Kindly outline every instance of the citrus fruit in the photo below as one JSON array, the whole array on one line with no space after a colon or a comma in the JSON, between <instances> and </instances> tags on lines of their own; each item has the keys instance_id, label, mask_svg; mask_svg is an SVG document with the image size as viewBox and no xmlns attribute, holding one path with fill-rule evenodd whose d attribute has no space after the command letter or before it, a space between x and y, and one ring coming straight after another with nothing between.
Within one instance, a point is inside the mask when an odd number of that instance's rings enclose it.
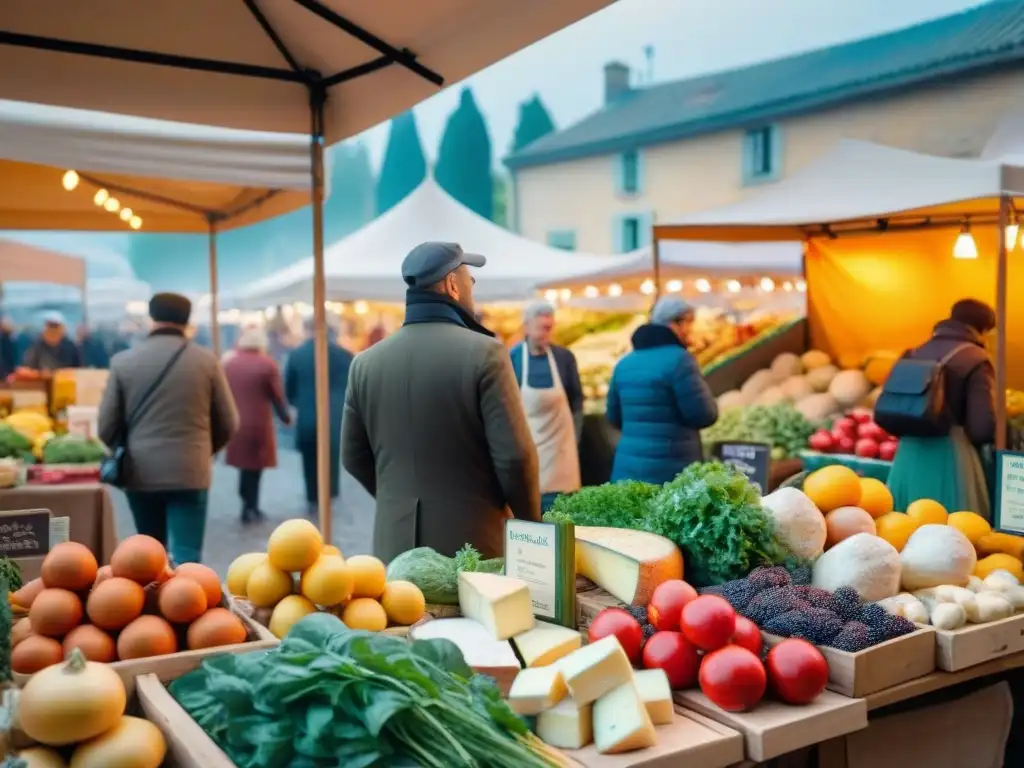
<instances>
[{"instance_id":1,"label":"citrus fruit","mask_svg":"<svg viewBox=\"0 0 1024 768\"><path fill-rule=\"evenodd\" d=\"M323 540L320 532L311 521L303 519L291 519L280 524L270 535L267 546L267 554L271 564L282 571L295 572L303 571L312 565L319 557L323 548Z\"/></svg>"},{"instance_id":2,"label":"citrus fruit","mask_svg":"<svg viewBox=\"0 0 1024 768\"><path fill-rule=\"evenodd\" d=\"M380 601L390 621L395 624L408 626L413 624L423 617L425 610L425 599L420 589L411 582L403 580L397 580L386 583Z\"/></svg>"},{"instance_id":3,"label":"citrus fruit","mask_svg":"<svg viewBox=\"0 0 1024 768\"><path fill-rule=\"evenodd\" d=\"M917 522L903 513L894 511L875 519L876 534L890 543L897 551L901 551L910 537L919 526Z\"/></svg>"},{"instance_id":4,"label":"citrus fruit","mask_svg":"<svg viewBox=\"0 0 1024 768\"><path fill-rule=\"evenodd\" d=\"M1024 563L1011 555L999 553L986 556L978 561L974 571L975 576L984 579L994 571L999 570L1004 570L1010 573L1020 582L1024 582Z\"/></svg>"},{"instance_id":5,"label":"citrus fruit","mask_svg":"<svg viewBox=\"0 0 1024 768\"><path fill-rule=\"evenodd\" d=\"M345 560L335 555L323 555L302 575L299 587L300 593L317 605L330 606L342 603L351 596L353 589L353 579Z\"/></svg>"},{"instance_id":6,"label":"citrus fruit","mask_svg":"<svg viewBox=\"0 0 1024 768\"><path fill-rule=\"evenodd\" d=\"M874 519L893 511L893 497L886 485L876 478L860 478L861 496L858 506L870 514Z\"/></svg>"},{"instance_id":7,"label":"citrus fruit","mask_svg":"<svg viewBox=\"0 0 1024 768\"><path fill-rule=\"evenodd\" d=\"M915 521L920 525L931 524L946 525L948 518L948 513L944 506L936 501L929 499L918 499L907 506L906 515Z\"/></svg>"},{"instance_id":8,"label":"citrus fruit","mask_svg":"<svg viewBox=\"0 0 1024 768\"><path fill-rule=\"evenodd\" d=\"M316 612L316 606L306 598L300 595L288 595L275 606L269 622L268 628L275 637L283 640L294 624L307 615Z\"/></svg>"},{"instance_id":9,"label":"citrus fruit","mask_svg":"<svg viewBox=\"0 0 1024 768\"><path fill-rule=\"evenodd\" d=\"M386 580L386 568L382 561L375 557L368 555L356 555L345 561L353 580L352 597L357 597L379 598L384 589Z\"/></svg>"},{"instance_id":10,"label":"citrus fruit","mask_svg":"<svg viewBox=\"0 0 1024 768\"><path fill-rule=\"evenodd\" d=\"M808 475L804 482L803 491L824 515L842 506L858 506L861 494L861 486L860 479L854 471L842 465L830 465L817 470Z\"/></svg>"},{"instance_id":11,"label":"citrus fruit","mask_svg":"<svg viewBox=\"0 0 1024 768\"><path fill-rule=\"evenodd\" d=\"M354 599L346 605L341 615L342 621L350 628L377 632L384 630L387 626L387 615L384 608L375 599L362 597Z\"/></svg>"},{"instance_id":12,"label":"citrus fruit","mask_svg":"<svg viewBox=\"0 0 1024 768\"><path fill-rule=\"evenodd\" d=\"M245 594L250 602L256 607L273 607L285 597L293 592L294 583L292 577L289 573L275 567L269 562L265 561L254 568L247 581Z\"/></svg>"},{"instance_id":13,"label":"citrus fruit","mask_svg":"<svg viewBox=\"0 0 1024 768\"><path fill-rule=\"evenodd\" d=\"M958 511L949 515L947 519L947 525L955 528L965 535L977 549L980 539L992 532L991 526L985 518L975 512L967 511Z\"/></svg>"},{"instance_id":14,"label":"citrus fruit","mask_svg":"<svg viewBox=\"0 0 1024 768\"><path fill-rule=\"evenodd\" d=\"M266 561L267 557L265 553L254 552L241 555L232 562L228 569L225 581L229 594L240 597L246 597L246 585L251 574L256 567Z\"/></svg>"}]
</instances>

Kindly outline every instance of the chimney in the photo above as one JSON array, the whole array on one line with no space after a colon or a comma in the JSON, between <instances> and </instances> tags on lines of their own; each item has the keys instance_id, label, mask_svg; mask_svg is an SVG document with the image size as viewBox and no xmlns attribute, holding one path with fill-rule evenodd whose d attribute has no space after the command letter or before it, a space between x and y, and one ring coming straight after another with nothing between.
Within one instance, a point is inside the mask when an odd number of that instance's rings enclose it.
<instances>
[{"instance_id":1,"label":"chimney","mask_svg":"<svg viewBox=\"0 0 1024 768\"><path fill-rule=\"evenodd\" d=\"M605 64L604 72L605 106L610 105L620 100L630 93L630 68L624 63L614 61Z\"/></svg>"}]
</instances>

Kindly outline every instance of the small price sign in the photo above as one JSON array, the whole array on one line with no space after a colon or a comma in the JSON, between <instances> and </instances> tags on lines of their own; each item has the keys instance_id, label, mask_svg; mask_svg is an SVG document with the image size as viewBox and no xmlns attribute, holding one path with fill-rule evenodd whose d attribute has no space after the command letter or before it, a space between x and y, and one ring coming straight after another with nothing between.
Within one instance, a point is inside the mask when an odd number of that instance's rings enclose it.
<instances>
[{"instance_id":1,"label":"small price sign","mask_svg":"<svg viewBox=\"0 0 1024 768\"><path fill-rule=\"evenodd\" d=\"M725 464L732 466L747 476L749 482L755 486L762 493L768 492L771 458L771 446L765 443L734 441L716 442L712 447L712 453L713 457Z\"/></svg>"},{"instance_id":2,"label":"small price sign","mask_svg":"<svg viewBox=\"0 0 1024 768\"><path fill-rule=\"evenodd\" d=\"M51 543L50 530L51 511L35 509L35 510L0 511L0 555L12 558L39 557L44 556L49 552Z\"/></svg>"},{"instance_id":3,"label":"small price sign","mask_svg":"<svg viewBox=\"0 0 1024 768\"><path fill-rule=\"evenodd\" d=\"M995 497L993 507L993 522L995 530L1015 535L1024 535L1024 452L1010 451L998 451L995 455L996 470L995 475Z\"/></svg>"}]
</instances>

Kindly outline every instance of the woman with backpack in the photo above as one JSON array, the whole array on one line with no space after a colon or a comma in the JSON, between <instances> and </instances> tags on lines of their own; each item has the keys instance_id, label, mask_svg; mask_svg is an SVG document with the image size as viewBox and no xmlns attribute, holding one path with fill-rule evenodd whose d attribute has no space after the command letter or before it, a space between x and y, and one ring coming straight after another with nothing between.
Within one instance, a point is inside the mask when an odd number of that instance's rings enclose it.
<instances>
[{"instance_id":1,"label":"woman with backpack","mask_svg":"<svg viewBox=\"0 0 1024 768\"><path fill-rule=\"evenodd\" d=\"M995 328L995 312L990 306L976 299L962 299L953 305L950 317L937 323L929 341L907 352L893 368L876 405L876 422L901 439L888 482L897 509L903 510L914 500L926 498L938 501L950 511L970 510L990 519L990 499L979 450L995 440L995 369L984 344L986 335Z\"/></svg>"}]
</instances>

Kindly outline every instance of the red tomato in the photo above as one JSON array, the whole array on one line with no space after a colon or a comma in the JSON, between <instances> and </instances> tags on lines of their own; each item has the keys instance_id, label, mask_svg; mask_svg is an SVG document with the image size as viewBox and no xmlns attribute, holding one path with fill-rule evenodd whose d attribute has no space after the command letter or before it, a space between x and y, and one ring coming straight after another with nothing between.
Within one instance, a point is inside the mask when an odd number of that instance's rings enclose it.
<instances>
[{"instance_id":1,"label":"red tomato","mask_svg":"<svg viewBox=\"0 0 1024 768\"><path fill-rule=\"evenodd\" d=\"M739 712L751 709L763 698L767 685L767 678L765 669L758 657L748 650L737 645L728 645L705 656L700 667L699 676L700 689L712 702L724 710L732 712Z\"/></svg>"},{"instance_id":2,"label":"red tomato","mask_svg":"<svg viewBox=\"0 0 1024 768\"><path fill-rule=\"evenodd\" d=\"M743 647L750 651L760 658L763 647L762 638L760 630L755 623L743 616L737 615L736 618L735 631L731 642L736 645Z\"/></svg>"},{"instance_id":3,"label":"red tomato","mask_svg":"<svg viewBox=\"0 0 1024 768\"><path fill-rule=\"evenodd\" d=\"M784 703L800 705L807 704L814 700L825 688L828 680L829 670L827 661L821 652L811 643L803 639L791 638L782 641L768 652L765 665L773 691Z\"/></svg>"},{"instance_id":4,"label":"red tomato","mask_svg":"<svg viewBox=\"0 0 1024 768\"><path fill-rule=\"evenodd\" d=\"M698 597L696 590L683 580L673 579L664 582L657 586L652 594L647 607L649 621L658 631L673 631L679 629L680 614L684 606Z\"/></svg>"},{"instance_id":5,"label":"red tomato","mask_svg":"<svg viewBox=\"0 0 1024 768\"><path fill-rule=\"evenodd\" d=\"M647 669L659 668L665 671L672 689L682 689L691 687L696 683L700 662L697 649L678 631L658 631L649 638L643 648L642 657L643 667Z\"/></svg>"},{"instance_id":6,"label":"red tomato","mask_svg":"<svg viewBox=\"0 0 1024 768\"><path fill-rule=\"evenodd\" d=\"M718 595L702 595L688 603L683 608L680 619L680 628L688 640L702 650L712 651L722 647L730 642L736 630L736 613L728 601Z\"/></svg>"},{"instance_id":7,"label":"red tomato","mask_svg":"<svg viewBox=\"0 0 1024 768\"><path fill-rule=\"evenodd\" d=\"M591 643L613 634L617 639L631 662L636 663L640 660L640 653L643 646L643 633L641 625L626 611L620 608L605 608L591 622L588 632L588 641Z\"/></svg>"}]
</instances>

